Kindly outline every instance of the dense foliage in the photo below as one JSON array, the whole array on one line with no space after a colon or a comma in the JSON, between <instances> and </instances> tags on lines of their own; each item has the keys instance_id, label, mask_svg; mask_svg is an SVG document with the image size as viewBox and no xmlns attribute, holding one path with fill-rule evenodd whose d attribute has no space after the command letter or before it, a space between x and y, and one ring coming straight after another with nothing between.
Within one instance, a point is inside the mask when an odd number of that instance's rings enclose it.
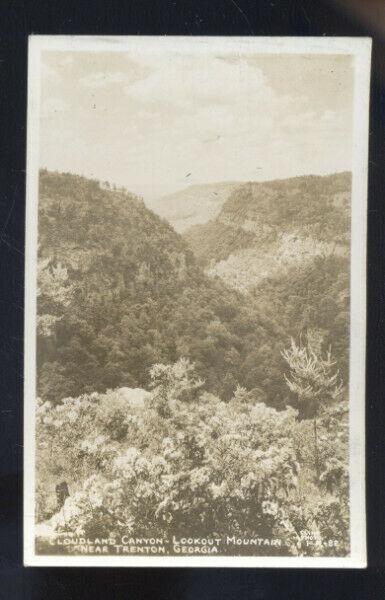
<instances>
[{"instance_id":1,"label":"dense foliage","mask_svg":"<svg viewBox=\"0 0 385 600\"><path fill-rule=\"evenodd\" d=\"M344 555L349 552L348 485L347 467L348 429L346 391L348 379L349 271L349 174L303 178L237 187L216 219L181 235L130 193L76 175L40 172L37 356L37 520L56 534L95 536L140 535L230 535L281 539L282 545L257 549L259 554ZM62 510L55 495L55 484L65 481L70 493Z\"/></svg>"},{"instance_id":2,"label":"dense foliage","mask_svg":"<svg viewBox=\"0 0 385 600\"><path fill-rule=\"evenodd\" d=\"M221 282L205 275L179 235L166 223L146 208L141 200L121 191L105 189L96 182L72 175L50 173L43 170L40 181L39 232L40 252L38 311L39 317L38 344L38 394L45 400L57 402L63 397L123 386L146 387L149 383L149 369L153 364L174 362L183 355L196 363L197 372L205 381L207 390L219 394L223 399L230 398L237 384L253 389L269 390L269 404L281 405L287 393L282 382L282 360L280 352L286 340L276 323L254 307L253 303Z\"/></svg>"},{"instance_id":3,"label":"dense foliage","mask_svg":"<svg viewBox=\"0 0 385 600\"><path fill-rule=\"evenodd\" d=\"M245 248L260 247L265 254L269 245L274 243L283 233L295 234L297 238L312 238L320 242L343 246L349 243L350 233L350 209L351 173L345 172L328 176L307 176L259 183L250 182L235 188L229 198L224 204L217 218L204 224L192 227L184 233L185 239L202 264L206 265L226 259L233 253Z\"/></svg>"},{"instance_id":4,"label":"dense foliage","mask_svg":"<svg viewBox=\"0 0 385 600\"><path fill-rule=\"evenodd\" d=\"M189 229L183 236L200 263L212 277L218 276L225 283L249 296L249 300L258 314L263 314L285 335L297 338L303 334L305 340L307 330L318 330L322 332L324 349L331 345L345 381L348 377L349 285L350 255L349 250L351 173L340 173L326 177L310 176L259 183L248 183L235 189L216 219Z\"/></svg>"},{"instance_id":5,"label":"dense foliage","mask_svg":"<svg viewBox=\"0 0 385 600\"><path fill-rule=\"evenodd\" d=\"M322 467L319 474L315 474L313 431L308 420L299 421L295 410L291 408L279 412L256 400L253 394L239 387L228 403L203 390L204 385L188 361L183 358L173 365L155 364L151 370L152 392L140 405L132 406L120 391L69 398L54 406L48 402L40 404L37 423L39 520L49 519L52 534L107 538L121 535L188 536L223 536L230 535L281 539L282 546L258 548L256 554L344 555L348 550L348 493L346 472L347 428L344 404L339 399L319 414L317 459ZM71 493L60 513L55 514L54 482L64 478L68 482ZM237 548L236 553L250 553L250 548ZM221 552L234 553L234 548L222 547Z\"/></svg>"},{"instance_id":6,"label":"dense foliage","mask_svg":"<svg viewBox=\"0 0 385 600\"><path fill-rule=\"evenodd\" d=\"M217 219L204 224L192 226L184 234L184 238L193 251L198 261L202 266L206 266L228 258L232 253L251 246L255 241L255 234L240 227L235 227Z\"/></svg>"},{"instance_id":7,"label":"dense foliage","mask_svg":"<svg viewBox=\"0 0 385 600\"><path fill-rule=\"evenodd\" d=\"M332 255L330 256L318 257L301 268L292 267L278 275L264 279L252 292L259 308L267 317L275 320L287 334L293 337L302 337L305 342L308 334L315 330L322 334L322 347L327 348L331 346L344 381L348 381L349 362L348 358L350 293L349 284L349 265L347 258Z\"/></svg>"}]
</instances>

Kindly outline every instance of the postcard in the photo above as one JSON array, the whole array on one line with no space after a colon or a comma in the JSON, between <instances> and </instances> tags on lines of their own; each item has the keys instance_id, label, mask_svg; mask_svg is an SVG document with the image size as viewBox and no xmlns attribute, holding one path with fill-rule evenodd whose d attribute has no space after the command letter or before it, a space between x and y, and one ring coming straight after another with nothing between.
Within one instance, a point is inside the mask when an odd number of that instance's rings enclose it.
<instances>
[{"instance_id":1,"label":"postcard","mask_svg":"<svg viewBox=\"0 0 385 600\"><path fill-rule=\"evenodd\" d=\"M30 36L29 47L26 254L24 563L37 566L366 567L365 462L365 325L368 126L371 39L363 38Z\"/></svg>"}]
</instances>

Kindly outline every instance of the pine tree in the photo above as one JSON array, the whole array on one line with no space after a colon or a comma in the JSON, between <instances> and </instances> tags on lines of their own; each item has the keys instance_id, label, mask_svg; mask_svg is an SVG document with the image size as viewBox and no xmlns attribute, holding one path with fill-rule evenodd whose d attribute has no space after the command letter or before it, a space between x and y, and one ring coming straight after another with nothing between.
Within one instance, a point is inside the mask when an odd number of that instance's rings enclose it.
<instances>
[{"instance_id":1,"label":"pine tree","mask_svg":"<svg viewBox=\"0 0 385 600\"><path fill-rule=\"evenodd\" d=\"M290 367L290 373L289 377L285 375L285 380L291 392L297 395L300 406L306 409L307 415L313 420L314 440L315 466L316 479L319 480L320 472L319 450L318 443L317 421L323 408L338 397L342 389L342 383L339 379L339 371L334 371L335 362L331 358L331 349L328 350L325 357L315 352L311 346L298 346L292 338L290 348L283 351L282 355Z\"/></svg>"}]
</instances>

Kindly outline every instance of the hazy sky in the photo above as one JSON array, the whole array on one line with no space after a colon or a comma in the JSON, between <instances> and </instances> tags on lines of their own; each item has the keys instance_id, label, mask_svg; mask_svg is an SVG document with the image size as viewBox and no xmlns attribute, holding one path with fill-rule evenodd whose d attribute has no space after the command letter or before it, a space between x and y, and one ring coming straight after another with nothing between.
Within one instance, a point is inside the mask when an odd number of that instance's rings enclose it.
<instances>
[{"instance_id":1,"label":"hazy sky","mask_svg":"<svg viewBox=\"0 0 385 600\"><path fill-rule=\"evenodd\" d=\"M127 52L45 52L43 56L40 145L40 164L49 169L81 174L120 185L144 197L153 198L182 188L189 184L231 180L241 181L274 179L304 174L324 174L351 169L353 71L350 57L326 55L249 55L176 56L170 53L133 56Z\"/></svg>"}]
</instances>

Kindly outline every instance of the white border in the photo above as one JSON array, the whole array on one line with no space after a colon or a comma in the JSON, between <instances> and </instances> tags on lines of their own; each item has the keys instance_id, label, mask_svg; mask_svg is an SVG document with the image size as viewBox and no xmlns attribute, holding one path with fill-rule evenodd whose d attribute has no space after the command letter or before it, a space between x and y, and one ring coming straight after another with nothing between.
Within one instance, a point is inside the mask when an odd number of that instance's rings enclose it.
<instances>
[{"instance_id":1,"label":"white border","mask_svg":"<svg viewBox=\"0 0 385 600\"><path fill-rule=\"evenodd\" d=\"M364 568L366 564L365 463L365 348L366 326L366 240L369 91L371 46L371 38L321 37L294 38L289 37L179 37L29 36L28 84L27 175L25 285L24 432L24 564L29 566L172 567L266 567L295 568ZM351 265L350 418L350 493L351 553L349 557L189 557L153 556L149 557L37 556L34 550L35 465L36 297L37 250L40 82L41 54L42 50L63 51L119 51L155 54L162 52L184 53L233 52L240 54L258 53L265 54L345 54L353 56L355 77L354 98L353 159Z\"/></svg>"}]
</instances>

